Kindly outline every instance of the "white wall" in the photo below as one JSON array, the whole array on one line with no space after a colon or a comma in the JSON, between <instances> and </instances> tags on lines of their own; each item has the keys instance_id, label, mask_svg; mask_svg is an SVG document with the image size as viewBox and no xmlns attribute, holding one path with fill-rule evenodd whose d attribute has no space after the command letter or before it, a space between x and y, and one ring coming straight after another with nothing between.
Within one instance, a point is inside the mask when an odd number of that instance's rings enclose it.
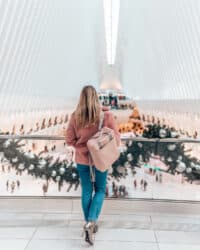
<instances>
[{"instance_id":1,"label":"white wall","mask_svg":"<svg viewBox=\"0 0 200 250\"><path fill-rule=\"evenodd\" d=\"M87 83L91 83L97 86L99 79L99 70L102 57L105 57L104 50L105 37L103 27L103 5L101 0L8 0L0 0L0 93L19 95L37 95L54 97L61 96L61 97L76 96L79 91L81 86Z\"/></svg>"},{"instance_id":2,"label":"white wall","mask_svg":"<svg viewBox=\"0 0 200 250\"><path fill-rule=\"evenodd\" d=\"M121 0L119 28L118 53L117 61L121 63L121 67L122 83L127 92L134 96L142 99L157 98L200 98L200 5L200 0Z\"/></svg>"}]
</instances>

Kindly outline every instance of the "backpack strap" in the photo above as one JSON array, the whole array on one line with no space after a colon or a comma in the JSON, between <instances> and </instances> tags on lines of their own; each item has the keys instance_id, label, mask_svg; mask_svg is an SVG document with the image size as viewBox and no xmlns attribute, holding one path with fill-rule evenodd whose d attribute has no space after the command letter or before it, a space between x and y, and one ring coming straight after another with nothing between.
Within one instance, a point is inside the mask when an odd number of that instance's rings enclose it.
<instances>
[{"instance_id":1,"label":"backpack strap","mask_svg":"<svg viewBox=\"0 0 200 250\"><path fill-rule=\"evenodd\" d=\"M95 171L93 167L92 166L92 158L90 154L90 151L89 153L89 162L90 176L93 188L94 191L95 187L94 184L95 180ZM104 113L102 110L100 113L100 120L98 130L100 131L103 125L104 117Z\"/></svg>"},{"instance_id":2,"label":"backpack strap","mask_svg":"<svg viewBox=\"0 0 200 250\"><path fill-rule=\"evenodd\" d=\"M100 120L98 130L102 130L101 129L103 125L104 117L104 113L102 110L100 113Z\"/></svg>"},{"instance_id":3,"label":"backpack strap","mask_svg":"<svg viewBox=\"0 0 200 250\"><path fill-rule=\"evenodd\" d=\"M95 171L92 166L92 158L90 154L90 152L88 152L89 154L89 162L90 176L93 188L94 191L95 186L94 188L95 176ZM104 117L104 113L102 110L100 113L100 120L98 130L100 131L103 125Z\"/></svg>"}]
</instances>

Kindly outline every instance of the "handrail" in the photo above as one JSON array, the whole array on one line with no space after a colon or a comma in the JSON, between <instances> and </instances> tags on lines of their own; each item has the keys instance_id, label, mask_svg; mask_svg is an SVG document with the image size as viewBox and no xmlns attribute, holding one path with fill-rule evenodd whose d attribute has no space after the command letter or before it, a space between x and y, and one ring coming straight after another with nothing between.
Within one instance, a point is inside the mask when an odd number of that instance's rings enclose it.
<instances>
[{"instance_id":1,"label":"handrail","mask_svg":"<svg viewBox=\"0 0 200 250\"><path fill-rule=\"evenodd\" d=\"M200 143L200 139L181 138L154 138L136 137L130 137L132 136L125 138L122 137L121 140L124 141L130 141L147 142L163 142L180 143ZM0 135L0 140L11 139L23 139L40 140L65 140L65 136L44 135Z\"/></svg>"}]
</instances>

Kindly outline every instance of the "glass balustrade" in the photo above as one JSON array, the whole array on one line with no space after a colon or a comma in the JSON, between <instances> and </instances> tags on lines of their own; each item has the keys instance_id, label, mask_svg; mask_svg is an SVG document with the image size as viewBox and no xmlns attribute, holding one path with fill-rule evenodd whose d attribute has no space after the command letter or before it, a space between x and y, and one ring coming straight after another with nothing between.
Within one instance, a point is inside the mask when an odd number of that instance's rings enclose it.
<instances>
[{"instance_id":1,"label":"glass balustrade","mask_svg":"<svg viewBox=\"0 0 200 250\"><path fill-rule=\"evenodd\" d=\"M123 139L122 144L120 148L121 152L119 159L110 168L107 181L106 196L110 198L120 199L135 198L158 199L189 200L200 201L200 141L193 139L151 139L136 137ZM22 135L24 136L0 135L0 196L7 196L11 197L16 196L81 196L81 191L80 182L78 173L76 169L75 156L75 149L66 144L63 136Z\"/></svg>"}]
</instances>

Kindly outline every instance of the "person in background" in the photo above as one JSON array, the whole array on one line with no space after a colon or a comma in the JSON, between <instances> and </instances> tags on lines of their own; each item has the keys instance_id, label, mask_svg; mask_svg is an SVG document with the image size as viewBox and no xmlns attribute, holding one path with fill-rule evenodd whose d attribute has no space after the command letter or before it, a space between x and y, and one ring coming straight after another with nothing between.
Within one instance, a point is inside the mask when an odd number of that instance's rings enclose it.
<instances>
[{"instance_id":1,"label":"person in background","mask_svg":"<svg viewBox=\"0 0 200 250\"><path fill-rule=\"evenodd\" d=\"M8 192L9 186L9 180L7 180L6 184L6 188Z\"/></svg>"},{"instance_id":2,"label":"person in background","mask_svg":"<svg viewBox=\"0 0 200 250\"><path fill-rule=\"evenodd\" d=\"M18 189L20 188L20 181L18 180L16 181Z\"/></svg>"}]
</instances>

